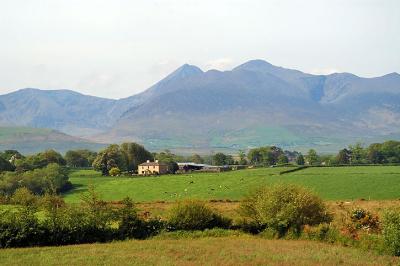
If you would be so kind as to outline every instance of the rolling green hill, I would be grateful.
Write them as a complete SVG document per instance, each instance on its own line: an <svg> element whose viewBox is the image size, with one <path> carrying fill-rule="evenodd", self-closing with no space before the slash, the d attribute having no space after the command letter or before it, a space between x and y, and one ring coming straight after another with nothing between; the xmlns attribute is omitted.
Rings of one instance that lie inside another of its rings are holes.
<svg viewBox="0 0 400 266"><path fill-rule="evenodd" d="M30 154L42 151L48 149L54 149L62 153L68 150L75 149L83 149L85 148L93 150L97 150L106 145L91 142L81 138L70 136L55 130L39 128L21 127L0 127L0 150L11 149L17 150L24 154Z"/></svg>
<svg viewBox="0 0 400 266"><path fill-rule="evenodd" d="M278 174L286 168L260 168L218 173L199 173L176 175L164 175L156 177L103 177L97 172L90 170L82 170L71 172L70 180L76 188L64 195L66 202L79 202L81 192L86 191L88 185L92 184L105 200L120 200L127 196L139 202L160 201L173 201L186 198L208 199L221 199L240 200L250 191L264 185L279 182L286 182L300 184L313 189L325 200L337 200L368 199L375 200L400 198L400 166L356 166L354 167L321 167L309 168L299 171L282 175Z"/></svg>

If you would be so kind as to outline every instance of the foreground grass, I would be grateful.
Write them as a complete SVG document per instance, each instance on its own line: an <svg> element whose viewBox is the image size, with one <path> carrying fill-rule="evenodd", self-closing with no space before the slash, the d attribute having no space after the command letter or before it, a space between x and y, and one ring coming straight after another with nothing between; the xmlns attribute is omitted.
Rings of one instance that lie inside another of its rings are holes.
<svg viewBox="0 0 400 266"><path fill-rule="evenodd" d="M103 177L97 172L90 170L73 171L70 176L70 180L76 188L64 195L66 202L79 202L81 192L86 191L89 184L93 184L105 200L119 200L128 196L139 202L160 201L172 201L185 198L192 198L208 200L213 199L221 199L240 200L251 190L270 183L283 182L295 183L311 188L325 200L340 200L369 199L373 200L400 199L400 166L357 166L353 167L329 167L309 168L299 171L282 175L278 174L286 168L260 168L218 173L198 173L178 175L165 175L157 177L139 177L135 178L123 177Z"/></svg>
<svg viewBox="0 0 400 266"><path fill-rule="evenodd" d="M177 240L165 239L161 240L155 239L139 241L134 240L104 244L92 244L71 246L17 249L10 249L0 250L0 260L2 265L336 265L340 264L347 265L397 265L400 261L396 258L388 256L381 256L357 249L320 243L312 241L269 240L248 236L233 236L229 237L212 237L193 239L183 239Z"/></svg>

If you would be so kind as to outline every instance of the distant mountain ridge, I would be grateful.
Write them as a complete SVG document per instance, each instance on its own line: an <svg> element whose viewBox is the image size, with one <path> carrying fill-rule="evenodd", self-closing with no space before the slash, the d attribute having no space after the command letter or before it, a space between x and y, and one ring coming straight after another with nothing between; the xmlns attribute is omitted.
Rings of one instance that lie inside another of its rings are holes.
<svg viewBox="0 0 400 266"><path fill-rule="evenodd" d="M348 73L338 73L327 75L314 75L291 69L275 66L263 60L251 60L229 71L211 70L204 72L198 67L186 64L143 92L121 100L113 100L84 95L71 91L46 91L27 89L0 96L0 124L53 128L73 135L89 137L95 140L105 142L117 142L125 140L139 141L153 149L244 149L255 146L273 144L289 148L304 147L315 147L327 150L334 150L339 146L352 141L361 140L367 142L400 135L400 74L394 73L374 78L364 78Z"/></svg>
<svg viewBox="0 0 400 266"><path fill-rule="evenodd" d="M39 128L19 127L0 127L0 150L13 149L18 151L26 155L35 153L49 149L54 149L62 153L64 153L69 150L76 149L84 149L97 150L105 146L104 144L95 143L81 138L70 136L56 130Z"/></svg>

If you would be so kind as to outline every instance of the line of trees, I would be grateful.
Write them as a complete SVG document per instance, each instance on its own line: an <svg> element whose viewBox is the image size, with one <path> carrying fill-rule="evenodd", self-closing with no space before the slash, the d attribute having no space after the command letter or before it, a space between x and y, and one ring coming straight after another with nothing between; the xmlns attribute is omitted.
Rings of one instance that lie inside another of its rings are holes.
<svg viewBox="0 0 400 266"><path fill-rule="evenodd" d="M375 143L365 147L360 143L354 144L356 145L351 145L347 148L340 150L335 159L340 164L381 164L396 163L400 163L400 141L387 141L382 143Z"/></svg>

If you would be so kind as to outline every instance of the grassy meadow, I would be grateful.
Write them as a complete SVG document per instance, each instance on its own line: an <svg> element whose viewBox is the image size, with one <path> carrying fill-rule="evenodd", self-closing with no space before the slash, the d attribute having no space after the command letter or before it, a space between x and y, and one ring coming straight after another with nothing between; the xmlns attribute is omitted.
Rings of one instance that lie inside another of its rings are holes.
<svg viewBox="0 0 400 266"><path fill-rule="evenodd" d="M268 240L246 235L237 236L192 238L175 240L176 239L167 239L133 240L103 244L92 244L52 247L13 249L0 250L0 259L1 265L396 265L400 262L398 258L389 256L382 256L359 249L327 244L314 241Z"/></svg>
<svg viewBox="0 0 400 266"><path fill-rule="evenodd" d="M327 202L329 210L336 215L332 224L340 224L343 214L356 207L365 208L381 216L383 210L399 206L400 192L400 166L356 166L354 167L322 167L308 168L290 173L280 174L283 170L293 169L283 167L259 168L217 173L196 173L177 175L165 175L154 177L104 177L98 172L91 170L79 170L71 171L70 176L74 189L62 195L68 204L79 202L81 194L92 184L105 200L116 201L128 196L138 202L136 206L140 212L155 217L165 217L175 200L188 198L206 199L212 207L222 214L235 220L239 218L237 211L240 201L248 192L261 186L280 182L297 183L311 188ZM6 265L340 265L400 265L399 258L359 248L308 240L277 240L265 239L262 235L254 236L233 230L214 229L201 232L163 233L147 240L131 240L103 243L50 247L18 248L0 249L0 265ZM5 205L0 208L14 208Z"/></svg>
<svg viewBox="0 0 400 266"><path fill-rule="evenodd" d="M70 175L70 180L74 186L74 189L64 194L65 200L70 203L79 202L81 193L87 190L88 186L92 184L105 200L120 200L127 196L138 202L171 201L188 198L192 198L208 200L212 199L227 200L240 200L250 191L264 185L280 182L296 183L311 188L325 200L355 200L359 199L374 200L387 200L400 199L400 166L355 166L351 167L315 167L281 175L278 173L288 169L283 167L250 169L217 173L195 173L176 175L166 175L150 177L104 177L98 172L91 170L81 170L73 171Z"/></svg>

